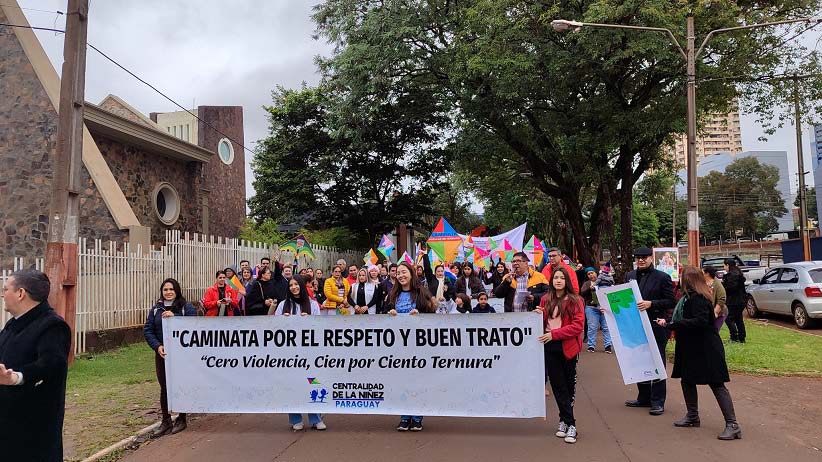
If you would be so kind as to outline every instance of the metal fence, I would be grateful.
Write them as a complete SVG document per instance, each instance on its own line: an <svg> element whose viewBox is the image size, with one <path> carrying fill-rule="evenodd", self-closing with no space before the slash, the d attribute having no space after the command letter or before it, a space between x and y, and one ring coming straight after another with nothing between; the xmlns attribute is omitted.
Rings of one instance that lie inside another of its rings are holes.
<svg viewBox="0 0 822 462"><path fill-rule="evenodd" d="M200 301L207 289L213 285L215 270L238 265L241 260L249 260L252 266L260 262L261 258L279 256L276 245L173 231L166 231L166 244L158 250L143 251L142 247L110 242L105 246L99 239L91 242L81 238L78 250L77 309L75 327L75 355L86 352L86 333L133 326L143 324L149 309L158 300L160 285L165 278L172 277L179 281L185 297L192 302ZM302 257L298 261L299 267L309 266L323 269L327 274L330 268L339 258L358 263L364 252L346 251L324 246L313 246L316 258L309 261ZM11 272L30 267L40 270L44 268L44 259L39 259L32 265L26 266L24 260L17 258L12 269L0 271L0 280L4 285ZM9 319L0 296L0 327ZM287 252L280 257L280 261L294 261L294 256Z"/></svg>

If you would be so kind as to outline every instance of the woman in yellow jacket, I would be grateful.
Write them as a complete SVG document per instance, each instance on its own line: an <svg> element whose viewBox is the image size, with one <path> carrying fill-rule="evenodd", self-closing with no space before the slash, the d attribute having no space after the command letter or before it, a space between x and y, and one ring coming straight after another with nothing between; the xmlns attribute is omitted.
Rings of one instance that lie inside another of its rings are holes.
<svg viewBox="0 0 822 462"><path fill-rule="evenodd" d="M339 266L335 266L332 271L332 277L326 279L324 284L323 291L326 297L326 301L323 304L321 312L325 315L335 315L337 314L350 315L352 310L348 305L347 301L350 289L350 283L344 278L342 278L342 273Z"/></svg>

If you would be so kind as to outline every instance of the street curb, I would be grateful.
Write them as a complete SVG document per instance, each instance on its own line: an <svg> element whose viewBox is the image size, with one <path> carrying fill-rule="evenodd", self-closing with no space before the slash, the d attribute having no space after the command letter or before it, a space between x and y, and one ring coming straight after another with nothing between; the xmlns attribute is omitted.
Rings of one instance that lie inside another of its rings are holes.
<svg viewBox="0 0 822 462"><path fill-rule="evenodd" d="M108 447L103 449L83 460L80 462L94 462L114 452L115 451L127 446L136 440L140 436L152 431L156 428L160 426L161 422L157 422L147 427L146 427L139 431L135 435L126 438Z"/></svg>

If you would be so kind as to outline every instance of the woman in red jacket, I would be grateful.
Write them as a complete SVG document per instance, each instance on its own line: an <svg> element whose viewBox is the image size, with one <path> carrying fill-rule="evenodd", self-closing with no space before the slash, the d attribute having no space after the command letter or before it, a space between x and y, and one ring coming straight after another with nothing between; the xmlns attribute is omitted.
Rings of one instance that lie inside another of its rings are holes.
<svg viewBox="0 0 822 462"><path fill-rule="evenodd" d="M230 287L226 285L226 275L224 271L217 271L215 276L216 280L215 285L207 290L204 297L203 302L206 311L205 316L235 316L235 310L239 310L238 296L237 292Z"/></svg>
<svg viewBox="0 0 822 462"><path fill-rule="evenodd" d="M548 293L543 297L537 310L543 317L544 333L538 340L545 344L545 368L559 411L560 420L556 434L567 443L576 443L577 433L573 410L575 395L578 356L582 348L584 322L584 301L574 290L568 270L564 266L560 266L553 271Z"/></svg>

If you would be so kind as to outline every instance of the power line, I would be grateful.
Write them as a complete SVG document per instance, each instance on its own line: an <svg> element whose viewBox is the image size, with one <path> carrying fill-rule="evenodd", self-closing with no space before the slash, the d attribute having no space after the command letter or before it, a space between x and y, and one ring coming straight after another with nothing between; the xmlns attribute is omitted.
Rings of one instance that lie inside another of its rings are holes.
<svg viewBox="0 0 822 462"><path fill-rule="evenodd" d="M243 144L226 134L210 123L202 119L196 114L192 112L146 81L124 66L90 43L87 43L87 46L95 51L112 63L142 83L150 88L167 100L210 128L219 134L240 146L253 155L254 151L248 148ZM0 23L0 26L16 28L23 28L35 30L50 31L60 33L65 33L65 31L53 28L49 28L32 26L27 26L4 23Z"/></svg>
<svg viewBox="0 0 822 462"><path fill-rule="evenodd" d="M57 10L56 11L50 10L45 10L33 8L24 7L1 4L0 3L0 7L13 8L23 10L41 12L62 15L66 14L65 13L61 11Z"/></svg>

